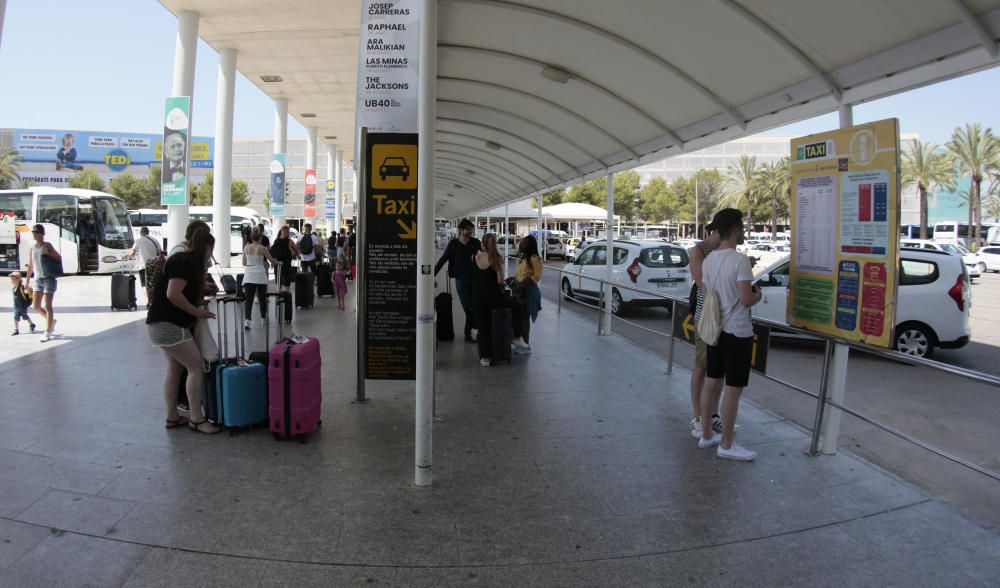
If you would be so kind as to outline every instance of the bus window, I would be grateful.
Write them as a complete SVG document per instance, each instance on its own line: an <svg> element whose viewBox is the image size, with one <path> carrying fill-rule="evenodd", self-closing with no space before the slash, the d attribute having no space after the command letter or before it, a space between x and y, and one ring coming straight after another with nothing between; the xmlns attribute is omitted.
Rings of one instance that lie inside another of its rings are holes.
<svg viewBox="0 0 1000 588"><path fill-rule="evenodd" d="M58 195L47 195L43 194L38 197L38 222L53 224L72 234L71 240L75 240L77 233L78 198L74 196Z"/></svg>
<svg viewBox="0 0 1000 588"><path fill-rule="evenodd" d="M99 228L101 244L109 249L123 250L132 248L134 244L134 239L130 228L129 217L123 202L107 198L95 198L93 206Z"/></svg>
<svg viewBox="0 0 1000 588"><path fill-rule="evenodd" d="M33 220L32 207L33 194L30 192L22 193L10 193L0 194L0 214L8 215L13 214L15 220Z"/></svg>

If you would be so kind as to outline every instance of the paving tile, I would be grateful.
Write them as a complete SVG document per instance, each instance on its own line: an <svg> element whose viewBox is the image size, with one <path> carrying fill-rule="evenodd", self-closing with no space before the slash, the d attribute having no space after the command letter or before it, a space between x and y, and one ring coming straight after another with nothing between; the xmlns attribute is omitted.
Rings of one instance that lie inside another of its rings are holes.
<svg viewBox="0 0 1000 588"><path fill-rule="evenodd" d="M149 548L120 542L81 536L71 533L56 533L48 537L9 567L10 571L46 581L49 586L120 586L149 553Z"/></svg>
<svg viewBox="0 0 1000 588"><path fill-rule="evenodd" d="M5 568L32 549L50 534L49 529L42 527L17 522L4 519L0 519L0 568Z"/></svg>
<svg viewBox="0 0 1000 588"><path fill-rule="evenodd" d="M0 513L0 517L12 518L27 508L36 501L41 498L49 492L49 488L43 486L25 483L18 480L0 476Z"/></svg>
<svg viewBox="0 0 1000 588"><path fill-rule="evenodd" d="M411 522L380 520L376 521L349 521L344 523L333 560L346 564L399 565L459 565L459 546L456 536L454 522L424 520Z"/></svg>
<svg viewBox="0 0 1000 588"><path fill-rule="evenodd" d="M565 524L561 520L529 519L491 519L475 521L459 521L456 526L461 565L521 564L580 559L579 551L576 547Z"/></svg>
<svg viewBox="0 0 1000 588"><path fill-rule="evenodd" d="M52 491L20 514L16 520L58 529L100 536L114 533L115 524L125 516L133 507L135 503L59 491Z"/></svg>

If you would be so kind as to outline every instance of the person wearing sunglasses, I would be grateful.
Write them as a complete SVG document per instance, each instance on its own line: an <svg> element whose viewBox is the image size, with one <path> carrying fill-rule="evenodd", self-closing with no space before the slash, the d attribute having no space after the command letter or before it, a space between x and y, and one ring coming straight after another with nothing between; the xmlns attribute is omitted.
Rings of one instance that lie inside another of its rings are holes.
<svg viewBox="0 0 1000 588"><path fill-rule="evenodd" d="M33 301L35 311L46 320L46 328L41 340L43 343L51 340L56 322L53 309L53 300L57 287L57 278L61 271L62 258L59 252L49 243L45 241L45 232L43 225L35 224L31 231L35 242L32 247L26 276L30 279L34 275L34 296Z"/></svg>

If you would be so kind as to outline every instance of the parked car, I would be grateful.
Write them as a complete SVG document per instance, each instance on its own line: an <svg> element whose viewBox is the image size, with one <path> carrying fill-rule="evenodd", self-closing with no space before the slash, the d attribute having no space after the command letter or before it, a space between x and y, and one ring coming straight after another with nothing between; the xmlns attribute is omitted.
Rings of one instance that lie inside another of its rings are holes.
<svg viewBox="0 0 1000 588"><path fill-rule="evenodd" d="M984 272L987 271L1000 272L1000 246L991 246L983 248L979 251L982 265L980 269Z"/></svg>
<svg viewBox="0 0 1000 588"><path fill-rule="evenodd" d="M575 260L576 254L579 249L579 247L582 239L576 238L571 238L566 241L566 258L569 262Z"/></svg>
<svg viewBox="0 0 1000 588"><path fill-rule="evenodd" d="M516 256L518 252L519 238L510 234L509 236L499 236L497 239L497 246L499 254L503 256Z"/></svg>
<svg viewBox="0 0 1000 588"><path fill-rule="evenodd" d="M970 280L960 257L943 251L903 248L900 252L899 281L894 339L894 347L897 351L919 357L929 357L935 348L950 349L959 348L967 344L971 336L969 313L971 302ZM754 282L763 291L763 299L753 309L753 316L785 324L790 260L786 256L770 265Z"/></svg>
<svg viewBox="0 0 1000 588"><path fill-rule="evenodd" d="M651 290L678 297L686 297L690 291L691 281L688 254L684 248L657 240L615 240L611 283ZM596 241L582 250L575 261L564 266L564 270L582 275L564 275L561 280L561 289L565 298L572 299L579 296L596 300L600 294L600 279L606 275L606 241ZM662 298L652 297L627 289L612 287L611 311L616 315L622 315L631 307L671 307L671 301Z"/></svg>
<svg viewBox="0 0 1000 588"><path fill-rule="evenodd" d="M962 257L965 264L968 270L970 279L979 278L984 270L985 265L978 254L970 252L965 247L958 244L931 240L909 239L900 239L900 246L904 248L932 250L942 251Z"/></svg>
<svg viewBox="0 0 1000 588"><path fill-rule="evenodd" d="M566 261L567 255L566 244L558 238L551 237L546 239L545 238L546 246L546 258L550 259L558 257Z"/></svg>

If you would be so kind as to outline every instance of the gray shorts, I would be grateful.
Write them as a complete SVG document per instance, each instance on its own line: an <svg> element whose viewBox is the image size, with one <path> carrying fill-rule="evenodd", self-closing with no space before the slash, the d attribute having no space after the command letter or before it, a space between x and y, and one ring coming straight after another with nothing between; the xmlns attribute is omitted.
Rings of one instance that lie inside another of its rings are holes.
<svg viewBox="0 0 1000 588"><path fill-rule="evenodd" d="M193 335L189 329L181 327L169 322L155 322L147 325L148 332L153 345L162 348L166 348L176 346L193 339Z"/></svg>

